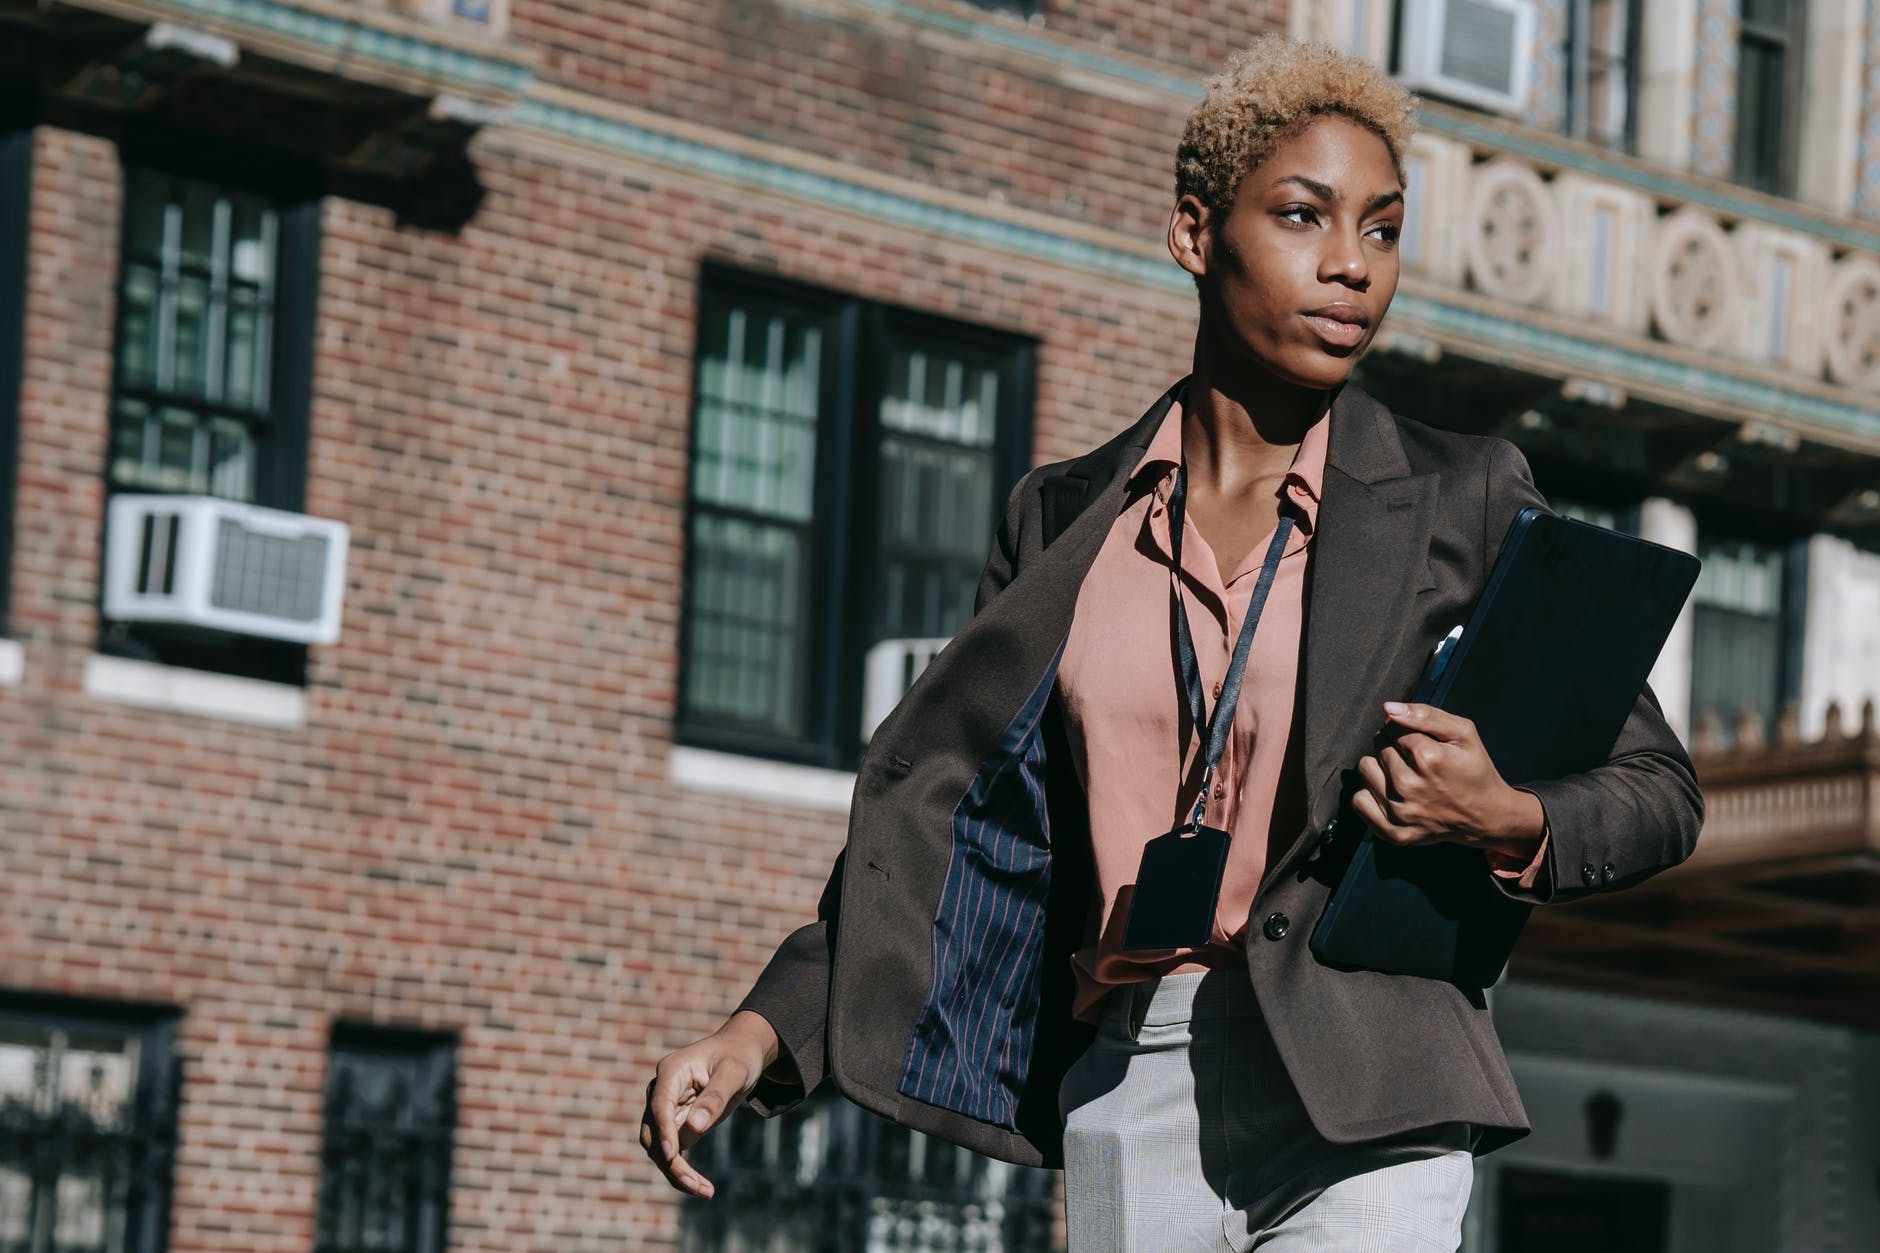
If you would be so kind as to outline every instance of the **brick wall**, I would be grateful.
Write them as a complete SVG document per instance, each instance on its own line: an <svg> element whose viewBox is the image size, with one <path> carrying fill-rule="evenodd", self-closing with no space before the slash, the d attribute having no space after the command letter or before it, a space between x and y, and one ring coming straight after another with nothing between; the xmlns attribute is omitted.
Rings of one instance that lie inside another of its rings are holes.
<svg viewBox="0 0 1880 1253"><path fill-rule="evenodd" d="M707 256L1039 338L1035 458L1061 458L1093 445L1139 413L1187 363L1191 298L884 225L499 128L473 147L488 199L458 236L399 227L386 211L336 199L325 202L308 510L349 522L354 537L341 642L312 650L307 726L278 731L88 697L81 677L93 650L121 173L111 142L45 126L37 134L12 628L26 655L22 684L0 691L0 748L12 771L0 808L0 959L6 987L179 1005L184 1083L171 1250L302 1253L311 1245L328 1029L337 1018L448 1029L461 1038L451 1246L466 1253L670 1247L679 1209L637 1150L636 1115L655 1059L720 1022L784 932L808 918L842 834L834 814L678 791L669 781L696 278ZM868 4L517 3L513 36L541 47L545 77L628 104L975 196L1001 190L1012 202L1159 237L1178 110L1081 89L995 54L915 45ZM1142 28L1133 5L1052 6L1045 30L1205 60L1262 22L1257 5L1194 5L1195 23Z"/></svg>
<svg viewBox="0 0 1880 1253"><path fill-rule="evenodd" d="M1159 234L1166 222L1174 152L1189 102L1170 96L1167 85L1197 84L1232 50L1263 30L1286 28L1286 5L1219 1L1182 5L1179 13L1117 0L1101 3L1047 2L1043 20L1027 25L958 0L748 0L742 4L663 0L611 8L583 0L515 0L511 30L542 49L542 78L677 118L705 121L735 133L965 193L1136 233ZM999 37L1018 32L1067 53L1116 60L1150 77L1141 88L1017 50ZM915 25L896 17L897 9L918 7L944 20Z"/></svg>

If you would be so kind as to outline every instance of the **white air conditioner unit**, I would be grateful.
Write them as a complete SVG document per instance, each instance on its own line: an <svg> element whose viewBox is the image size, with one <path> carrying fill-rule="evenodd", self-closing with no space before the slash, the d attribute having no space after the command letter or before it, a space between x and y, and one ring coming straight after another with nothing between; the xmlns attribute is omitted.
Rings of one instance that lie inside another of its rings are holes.
<svg viewBox="0 0 1880 1253"><path fill-rule="evenodd" d="M865 657L861 740L866 745L877 727L893 710L920 674L950 640L943 638L911 638L883 640L869 649Z"/></svg>
<svg viewBox="0 0 1880 1253"><path fill-rule="evenodd" d="M344 524L212 497L117 494L109 504L102 612L112 620L188 625L244 635L312 644L333 643L338 635L349 530Z"/></svg>
<svg viewBox="0 0 1880 1253"><path fill-rule="evenodd" d="M1519 113L1524 106L1528 92L1537 16L1531 0L1405 0L1401 30L1399 79L1411 89L1504 113Z"/></svg>

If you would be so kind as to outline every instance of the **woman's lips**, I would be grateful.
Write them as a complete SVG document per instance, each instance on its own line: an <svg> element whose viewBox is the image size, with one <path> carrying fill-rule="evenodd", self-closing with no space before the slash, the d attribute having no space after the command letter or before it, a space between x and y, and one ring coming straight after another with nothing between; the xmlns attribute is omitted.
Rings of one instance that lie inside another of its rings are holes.
<svg viewBox="0 0 1880 1253"><path fill-rule="evenodd" d="M1323 341L1332 346L1343 348L1355 347L1363 339L1366 329L1363 325L1341 321L1320 315L1305 315L1305 319Z"/></svg>

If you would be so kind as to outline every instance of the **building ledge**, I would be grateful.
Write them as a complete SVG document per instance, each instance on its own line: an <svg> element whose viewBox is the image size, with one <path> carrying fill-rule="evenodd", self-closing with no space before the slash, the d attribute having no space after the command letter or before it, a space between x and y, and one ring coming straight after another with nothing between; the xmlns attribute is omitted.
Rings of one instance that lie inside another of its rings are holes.
<svg viewBox="0 0 1880 1253"><path fill-rule="evenodd" d="M847 813L856 778L852 773L677 745L670 752L668 779L679 788L720 797L729 797L777 803L805 809L839 813Z"/></svg>
<svg viewBox="0 0 1880 1253"><path fill-rule="evenodd" d="M306 690L295 686L183 668L95 653L87 659L83 676L84 694L102 701L189 714L288 730L306 726L308 706Z"/></svg>

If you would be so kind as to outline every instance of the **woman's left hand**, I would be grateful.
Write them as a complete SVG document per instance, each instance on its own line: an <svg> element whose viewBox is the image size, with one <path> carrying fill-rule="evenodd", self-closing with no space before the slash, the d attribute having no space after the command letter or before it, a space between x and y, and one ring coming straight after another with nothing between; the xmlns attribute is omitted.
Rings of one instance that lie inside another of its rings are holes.
<svg viewBox="0 0 1880 1253"><path fill-rule="evenodd" d="M1384 839L1401 846L1446 841L1478 846L1502 859L1527 860L1536 852L1545 830L1545 813L1537 796L1510 786L1494 767L1472 721L1428 705L1391 702L1383 705L1388 721L1379 753L1361 759L1358 769L1364 785L1353 797L1353 810Z"/></svg>

